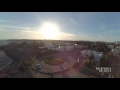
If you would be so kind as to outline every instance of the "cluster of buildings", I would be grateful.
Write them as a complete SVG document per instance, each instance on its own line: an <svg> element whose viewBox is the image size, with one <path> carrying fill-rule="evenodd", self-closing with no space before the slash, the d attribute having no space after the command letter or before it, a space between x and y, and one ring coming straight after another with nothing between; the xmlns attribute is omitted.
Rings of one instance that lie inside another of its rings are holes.
<svg viewBox="0 0 120 90"><path fill-rule="evenodd" d="M115 55L120 55L120 45L115 46L113 45L108 45L108 48L111 48L112 51L111 52Z"/></svg>
<svg viewBox="0 0 120 90"><path fill-rule="evenodd" d="M47 43L43 46L46 48L51 49L58 51L72 51L74 49L75 45L70 43L59 44L53 45L51 43Z"/></svg>
<svg viewBox="0 0 120 90"><path fill-rule="evenodd" d="M67 43L53 45L51 43L47 43L43 46L46 48L59 51L70 51L77 50L79 52L80 50L81 54L81 59L84 60L85 60L86 55L90 56L91 55L93 54L94 55L94 59L95 61L99 61L102 56L103 56L103 52L99 52L90 50L82 50L80 49L85 48L88 46L82 45L78 45L74 43L70 43L66 42ZM56 46L58 47L55 47Z"/></svg>
<svg viewBox="0 0 120 90"><path fill-rule="evenodd" d="M45 43L44 47L50 49L56 50L59 51L64 51L62 50L67 51L73 51L75 48L78 49L86 48L88 46L82 45L78 45L74 43L64 42L60 42L62 43L58 43L54 45L51 44L53 43Z"/></svg>
<svg viewBox="0 0 120 90"><path fill-rule="evenodd" d="M94 56L94 60L97 62L99 62L101 57L103 56L103 52L99 52L90 50L85 50L81 51L82 56L81 54L81 60L84 60L86 56L94 55L92 56Z"/></svg>
<svg viewBox="0 0 120 90"><path fill-rule="evenodd" d="M11 40L12 43L19 44L23 42L25 42L29 45L33 44L34 43L38 44L43 43L45 44L41 47L39 48L45 48L58 51L71 51L75 50L75 49L79 51L80 50L82 49L81 54L82 52L82 55L83 59L86 55L90 56L92 53L94 56L95 61L99 61L102 56L103 56L103 52L99 52L90 50L87 50L87 47L89 46L85 45L78 45L72 42L63 41L57 42L55 42L57 43L53 45L51 42L47 42L46 40ZM106 44L108 47L109 48L111 48L111 52L115 54L116 55L120 55L120 46L119 45L115 47L115 45L113 44L108 44L110 43ZM97 45L97 43L95 42L93 43L90 44L92 45ZM83 49L84 47L84 51Z"/></svg>

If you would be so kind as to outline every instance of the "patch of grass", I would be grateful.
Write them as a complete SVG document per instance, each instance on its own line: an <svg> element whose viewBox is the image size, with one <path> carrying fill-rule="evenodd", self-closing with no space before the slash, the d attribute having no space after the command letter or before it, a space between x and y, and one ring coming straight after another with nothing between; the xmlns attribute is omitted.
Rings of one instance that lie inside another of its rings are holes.
<svg viewBox="0 0 120 90"><path fill-rule="evenodd" d="M49 65L59 65L64 63L66 61L62 58L56 57L50 57L46 59L45 58L44 62Z"/></svg>

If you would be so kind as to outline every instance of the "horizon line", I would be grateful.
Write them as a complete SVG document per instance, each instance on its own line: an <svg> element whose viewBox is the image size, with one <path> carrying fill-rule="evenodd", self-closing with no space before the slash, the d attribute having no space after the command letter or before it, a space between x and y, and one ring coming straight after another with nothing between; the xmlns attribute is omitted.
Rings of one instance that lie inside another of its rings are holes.
<svg viewBox="0 0 120 90"><path fill-rule="evenodd" d="M98 41L100 40L96 41L92 40L94 41L90 40L69 40L57 39L0 39L1 40L57 40L70 41L83 41L96 42L120 42L120 41Z"/></svg>

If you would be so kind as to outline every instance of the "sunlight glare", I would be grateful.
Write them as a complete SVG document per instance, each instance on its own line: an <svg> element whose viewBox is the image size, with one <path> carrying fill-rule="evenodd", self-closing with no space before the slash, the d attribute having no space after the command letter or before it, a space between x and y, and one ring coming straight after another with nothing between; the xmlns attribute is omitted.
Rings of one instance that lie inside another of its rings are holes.
<svg viewBox="0 0 120 90"><path fill-rule="evenodd" d="M55 39L58 35L59 29L58 31L58 26L56 24L50 23L44 23L42 27L42 33L44 37L44 38L49 39Z"/></svg>

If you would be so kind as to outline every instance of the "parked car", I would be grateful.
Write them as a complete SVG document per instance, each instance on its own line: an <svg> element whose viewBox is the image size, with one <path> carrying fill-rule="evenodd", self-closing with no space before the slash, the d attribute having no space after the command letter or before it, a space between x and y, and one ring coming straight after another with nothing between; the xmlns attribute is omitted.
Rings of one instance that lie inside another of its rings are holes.
<svg viewBox="0 0 120 90"><path fill-rule="evenodd" d="M40 70L41 69L41 65L39 64L37 64L36 67L36 69Z"/></svg>

